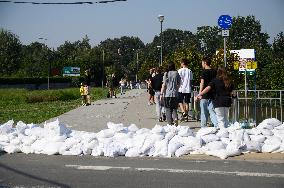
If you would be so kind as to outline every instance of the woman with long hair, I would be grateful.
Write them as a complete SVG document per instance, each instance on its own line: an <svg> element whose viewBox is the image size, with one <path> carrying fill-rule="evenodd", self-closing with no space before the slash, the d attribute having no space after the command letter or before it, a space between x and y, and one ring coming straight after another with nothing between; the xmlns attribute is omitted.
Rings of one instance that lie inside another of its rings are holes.
<svg viewBox="0 0 284 188"><path fill-rule="evenodd" d="M229 114L229 108L231 107L233 86L230 78L228 73L224 67L219 67L217 71L217 75L215 79L213 79L205 89L196 96L196 100L198 100L202 99L202 95L206 94L208 91L212 90L214 96L213 100L213 104L216 114L219 129L220 128L225 128L228 126L229 122L228 118Z"/></svg>

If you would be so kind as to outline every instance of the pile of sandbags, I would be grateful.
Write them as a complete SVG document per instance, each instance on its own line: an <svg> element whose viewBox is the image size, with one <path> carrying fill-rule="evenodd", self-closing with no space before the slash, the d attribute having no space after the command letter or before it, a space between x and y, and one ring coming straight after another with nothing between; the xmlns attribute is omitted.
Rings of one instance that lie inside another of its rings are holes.
<svg viewBox="0 0 284 188"><path fill-rule="evenodd" d="M176 127L168 125L164 126L157 125L151 129L143 128L139 129L136 125L132 124L127 127L122 124L107 123L107 128L96 133L72 130L67 128L57 120L53 122L45 123L43 128L34 124L26 124L20 121L16 124L11 120L0 126L0 149L8 153L22 152L27 154L31 153L53 155L57 154L64 155L88 155L114 157L118 156L135 157L145 156L162 157L171 157L175 156L179 157L188 154L203 154L215 156L224 159L229 157L251 152L263 152L284 153L284 125L277 119L271 118L263 121L257 127L250 129L242 129L238 122L234 123L230 127L220 130L213 127L202 128L195 133L188 126L180 126Z"/></svg>

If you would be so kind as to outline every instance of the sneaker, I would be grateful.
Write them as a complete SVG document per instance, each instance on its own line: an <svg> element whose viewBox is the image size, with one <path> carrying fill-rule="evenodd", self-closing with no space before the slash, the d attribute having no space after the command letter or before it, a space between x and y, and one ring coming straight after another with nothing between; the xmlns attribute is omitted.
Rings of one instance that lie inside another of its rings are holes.
<svg viewBox="0 0 284 188"><path fill-rule="evenodd" d="M178 124L178 120L174 120L174 126L176 126L177 128Z"/></svg>

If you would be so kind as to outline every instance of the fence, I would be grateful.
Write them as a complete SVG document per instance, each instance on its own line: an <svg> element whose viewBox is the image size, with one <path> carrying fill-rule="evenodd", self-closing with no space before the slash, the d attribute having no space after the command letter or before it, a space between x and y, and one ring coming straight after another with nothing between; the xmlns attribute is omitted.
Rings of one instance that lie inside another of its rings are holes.
<svg viewBox="0 0 284 188"><path fill-rule="evenodd" d="M283 99L284 94L284 90L247 90L247 95L245 95L245 90L237 90L236 95L237 97L233 99L232 106L229 113L230 121L234 122L237 121L241 121L246 120L252 122L259 123L263 120L267 118L276 118L283 122L283 118L284 98ZM192 103L192 107L196 113L195 119L199 120L200 108L198 102ZM196 96L198 92L198 87L194 88L193 96Z"/></svg>

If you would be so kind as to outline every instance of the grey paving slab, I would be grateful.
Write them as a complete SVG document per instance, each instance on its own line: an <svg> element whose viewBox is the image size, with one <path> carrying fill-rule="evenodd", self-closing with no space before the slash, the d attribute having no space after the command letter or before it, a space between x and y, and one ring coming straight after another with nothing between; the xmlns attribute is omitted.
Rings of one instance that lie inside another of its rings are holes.
<svg viewBox="0 0 284 188"><path fill-rule="evenodd" d="M50 121L59 118L60 122L73 129L78 130L96 132L100 131L102 129L106 128L107 122L122 123L127 126L132 123L136 124L140 128L151 128L158 124L162 125L166 125L166 122L159 123L155 112L155 105L147 105L148 94L145 89L136 89L127 91L125 95L118 95L117 94L118 98L105 99L93 102L91 106L82 106L78 108L72 110L57 117L51 119L47 121ZM185 122L180 125L187 125L194 128L200 127L198 122Z"/></svg>

